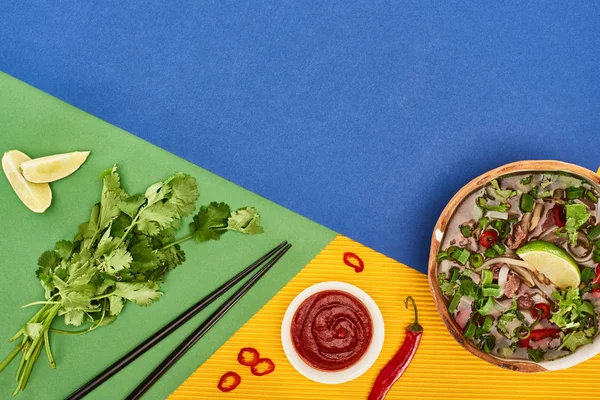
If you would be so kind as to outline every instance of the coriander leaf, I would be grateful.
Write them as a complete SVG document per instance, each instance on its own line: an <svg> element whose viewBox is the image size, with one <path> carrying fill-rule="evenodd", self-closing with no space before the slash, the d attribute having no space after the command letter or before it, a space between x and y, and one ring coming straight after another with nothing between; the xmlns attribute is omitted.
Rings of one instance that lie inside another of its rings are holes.
<svg viewBox="0 0 600 400"><path fill-rule="evenodd" d="M210 240L218 240L224 232L227 225L227 221L230 215L230 207L224 203L211 202L208 206L202 206L199 211L194 217L190 227L194 239L199 242L204 242Z"/></svg>
<svg viewBox="0 0 600 400"><path fill-rule="evenodd" d="M95 257L100 257L103 255L110 253L119 242L119 239L114 238L110 237L110 230L106 230L101 239L99 241L95 253L94 252Z"/></svg>
<svg viewBox="0 0 600 400"><path fill-rule="evenodd" d="M180 218L182 218L194 212L195 206L195 202L199 196L196 179L186 174L179 172L167 180L167 181L171 188L170 197L167 202L173 206Z"/></svg>
<svg viewBox="0 0 600 400"><path fill-rule="evenodd" d="M61 292L61 300L62 308L67 311L74 310L86 310L90 308L91 304L91 300L90 296L80 292L76 291Z"/></svg>
<svg viewBox="0 0 600 400"><path fill-rule="evenodd" d="M145 192L145 196L148 201L148 205L154 204L162 200L169 194L171 190L170 186L167 185L163 182L159 182L150 186Z"/></svg>
<svg viewBox="0 0 600 400"><path fill-rule="evenodd" d="M118 217L121 211L118 206L118 198L115 192L111 191L108 191L102 194L100 209L99 219L98 224L98 230L103 230L109 225L111 221Z"/></svg>
<svg viewBox="0 0 600 400"><path fill-rule="evenodd" d="M577 203L575 204L569 204L565 206L566 212L566 224L564 229L568 234L570 243L574 246L577 242L578 230L589 220L590 216L585 205L583 204Z"/></svg>
<svg viewBox="0 0 600 400"><path fill-rule="evenodd" d="M514 197L518 193L514 190L509 189L505 190L502 190L499 185L498 181L495 179L491 181L491 187L488 187L488 193L496 200L505 200L509 198Z"/></svg>
<svg viewBox="0 0 600 400"><path fill-rule="evenodd" d="M441 290L444 294L448 296L452 296L455 294L457 287L458 287L456 282L450 282L449 280L445 279L445 274L439 274L438 279L438 283Z"/></svg>
<svg viewBox="0 0 600 400"><path fill-rule="evenodd" d="M480 289L479 291L479 286L474 283L472 279L463 277L459 280L460 282L460 291L464 296L468 296L474 299L478 299L479 297Z"/></svg>
<svg viewBox="0 0 600 400"><path fill-rule="evenodd" d="M542 349L540 348L535 349L529 348L527 350L528 357L531 361L538 362L544 359L544 353Z"/></svg>
<svg viewBox="0 0 600 400"><path fill-rule="evenodd" d="M70 310L63 313L64 314L59 313L59 315L64 315L64 320L66 325L79 326L82 324L84 319L85 315L84 311L80 310Z"/></svg>
<svg viewBox="0 0 600 400"><path fill-rule="evenodd" d="M62 240L58 242L57 241L55 248L56 248L56 252L60 255L60 257L64 259L68 259L71 255L73 251L73 243L70 241Z"/></svg>
<svg viewBox="0 0 600 400"><path fill-rule="evenodd" d="M498 320L497 327L498 331L502 333L506 338L511 338L513 332L509 332L508 328L508 324L516 319L517 315L516 310L511 309L503 313Z"/></svg>
<svg viewBox="0 0 600 400"><path fill-rule="evenodd" d="M143 233L153 236L159 233L162 228L167 228L176 216L176 215L172 207L166 204L161 203L157 203L150 206L143 208L140 214L137 224L138 229Z"/></svg>
<svg viewBox="0 0 600 400"><path fill-rule="evenodd" d="M110 310L110 315L113 316L117 316L122 310L124 305L123 300L123 298L118 296L110 296L109 298Z"/></svg>
<svg viewBox="0 0 600 400"><path fill-rule="evenodd" d="M137 235L130 241L129 250L132 257L132 260L130 268L141 271L146 271L154 269L157 267L158 263L157 255L152 248L147 237L141 235Z"/></svg>
<svg viewBox="0 0 600 400"><path fill-rule="evenodd" d="M245 234L259 234L264 232L264 230L260 225L260 217L255 208L253 207L244 207L246 208L241 208L233 212L229 217L227 223L227 229L230 230L238 231Z"/></svg>
<svg viewBox="0 0 600 400"><path fill-rule="evenodd" d="M561 345L559 348L566 347L572 352L578 347L592 342L592 338L586 336L586 334L582 331L577 331L569 333L565 336Z"/></svg>
<svg viewBox="0 0 600 400"><path fill-rule="evenodd" d="M118 202L118 206L121 211L126 214L131 218L135 218L140 208L146 201L145 197L141 195L133 195L135 196L130 196L124 199L122 199Z"/></svg>
<svg viewBox="0 0 600 400"><path fill-rule="evenodd" d="M476 201L477 205L481 208L485 210L503 212L505 212L510 208L509 203L505 202L500 204L501 205L494 206L496 205L489 205L484 197L478 197Z"/></svg>
<svg viewBox="0 0 600 400"><path fill-rule="evenodd" d="M129 267L129 266L132 261L132 257L130 253L126 250L124 246L120 246L114 250L107 256L105 256L105 267L104 271L113 276L117 272L118 272Z"/></svg>
<svg viewBox="0 0 600 400"><path fill-rule="evenodd" d="M55 268L60 262L60 258L57 252L55 251L45 251L38 259L38 264L40 267L44 267L49 269L51 270Z"/></svg>
<svg viewBox="0 0 600 400"><path fill-rule="evenodd" d="M156 255L161 264L165 266L169 269L173 269L177 266L182 264L185 260L185 253L178 246L172 246L168 248L159 250L156 251Z"/></svg>
<svg viewBox="0 0 600 400"><path fill-rule="evenodd" d="M41 336L43 329L43 325L40 323L27 323L24 328L25 328L25 334L33 340L35 340Z"/></svg>
<svg viewBox="0 0 600 400"><path fill-rule="evenodd" d="M43 282L49 284L52 280L53 271L56 267L60 261L58 254L54 251L45 251L38 259L38 265L41 267L36 270L36 276Z"/></svg>
<svg viewBox="0 0 600 400"><path fill-rule="evenodd" d="M116 282L114 294L129 300L141 306L150 306L154 301L158 300L163 293L159 291L159 286L156 282L151 282L137 283L132 283Z"/></svg>
<svg viewBox="0 0 600 400"><path fill-rule="evenodd" d="M105 170L100 174L100 178L103 183L103 191L111 191L115 192L121 189L120 182L120 178L117 171L118 168L116 164L111 168Z"/></svg>

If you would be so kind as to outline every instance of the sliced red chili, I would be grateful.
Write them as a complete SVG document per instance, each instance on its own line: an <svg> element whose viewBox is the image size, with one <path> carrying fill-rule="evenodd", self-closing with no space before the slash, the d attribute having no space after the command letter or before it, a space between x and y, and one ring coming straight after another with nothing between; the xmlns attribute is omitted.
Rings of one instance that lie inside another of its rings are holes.
<svg viewBox="0 0 600 400"><path fill-rule="evenodd" d="M260 359L259 353L256 349L252 348L242 348L238 355L238 362L242 365L251 367L256 365Z"/></svg>
<svg viewBox="0 0 600 400"><path fill-rule="evenodd" d="M590 283L591 284L600 284L600 262L596 267L595 272L596 276L595 277Z"/></svg>
<svg viewBox="0 0 600 400"><path fill-rule="evenodd" d="M485 230L481 235L479 241L482 246L488 248L493 246L497 240L498 236L497 232L493 230Z"/></svg>
<svg viewBox="0 0 600 400"><path fill-rule="evenodd" d="M231 371L224 374L221 378L218 384L217 388L223 392L229 392L233 390L238 387L241 382L241 378L240 375L232 371Z"/></svg>
<svg viewBox="0 0 600 400"><path fill-rule="evenodd" d="M355 272L359 273L363 271L364 269L364 263L362 259L357 255L355 253L349 252L345 252L343 256L343 260L345 264L355 269Z"/></svg>
<svg viewBox="0 0 600 400"><path fill-rule="evenodd" d="M561 205L555 205L552 210L553 214L553 218L555 223L558 227L564 227L566 224L566 212L565 208Z"/></svg>
<svg viewBox="0 0 600 400"><path fill-rule="evenodd" d="M525 339L519 340L519 347L529 347L530 341L538 341L545 338L552 337L557 337L561 331L556 328L547 328L543 329L539 329L531 331L529 337Z"/></svg>
<svg viewBox="0 0 600 400"><path fill-rule="evenodd" d="M550 315L550 307L548 304L544 303L536 303L533 307L531 311L531 313L532 317L536 320L540 320L540 321L549 317Z"/></svg>
<svg viewBox="0 0 600 400"><path fill-rule="evenodd" d="M275 369L275 365L271 359L267 358L260 358L257 363L257 364L251 367L251 371L253 375L259 376L263 376L272 373Z"/></svg>

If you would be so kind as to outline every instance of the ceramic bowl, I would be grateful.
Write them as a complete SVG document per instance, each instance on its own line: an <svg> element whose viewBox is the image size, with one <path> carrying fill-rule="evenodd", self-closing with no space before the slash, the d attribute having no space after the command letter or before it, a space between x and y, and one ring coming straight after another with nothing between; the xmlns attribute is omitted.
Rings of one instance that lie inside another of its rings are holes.
<svg viewBox="0 0 600 400"><path fill-rule="evenodd" d="M381 352L384 340L384 326L383 317L376 303L367 293L355 286L344 282L322 282L309 287L300 293L289 305L282 321L281 338L284 351L291 364L299 373L316 382L327 384L337 384L350 381L359 377L371 367ZM373 332L371 342L364 355L353 365L345 369L337 371L325 371L317 369L307 363L299 356L294 347L291 337L291 324L295 313L301 304L309 297L316 293L331 290L346 292L355 297L363 303L371 317Z"/></svg>
<svg viewBox="0 0 600 400"><path fill-rule="evenodd" d="M565 369L582 362L600 353L600 340L597 336L593 343L581 347L572 354L557 360L536 363L528 361L504 359L498 358L486 353L478 348L471 342L463 337L462 331L449 313L444 298L437 281L437 264L436 257L439 251L441 242L448 224L457 208L466 197L494 179L507 174L534 171L562 171L572 173L581 176L600 186L600 176L589 170L576 165L558 161L544 160L529 160L527 161L520 161L504 165L487 172L471 181L459 190L445 207L436 224L432 237L428 267L428 275L430 287L438 312L450 333L459 344L474 355L494 365L515 371L531 373Z"/></svg>

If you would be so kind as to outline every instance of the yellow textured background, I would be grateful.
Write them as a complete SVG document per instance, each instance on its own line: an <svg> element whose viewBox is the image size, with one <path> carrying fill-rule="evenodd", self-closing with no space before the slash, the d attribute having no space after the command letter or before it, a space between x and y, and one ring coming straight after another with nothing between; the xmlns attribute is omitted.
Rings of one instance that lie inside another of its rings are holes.
<svg viewBox="0 0 600 400"><path fill-rule="evenodd" d="M410 367L389 393L387 399L482 399L491 400L595 398L600 374L600 356L565 371L528 375L504 370L485 363L463 349L452 338L439 318L430 293L426 276L381 254L343 236L339 236L331 243L173 393L169 400L200 399L284 399L288 400L319 399L336 400L365 399L378 372L398 349L404 339L404 328L413 321L413 311L405 309L402 301L408 295L412 295L418 303L420 322L424 328L422 343ZM298 293L310 285L329 280L345 281L364 289L379 305L385 321L385 341L382 353L372 368L356 380L341 385L326 385L312 382L295 371L285 356L280 339L281 322L288 305ZM255 347L263 357L270 357L276 365L275 373L261 377L253 376L248 368L237 364L237 354L242 347ZM230 370L238 373L243 378L240 386L232 392L222 393L216 388L221 375ZM365 270L359 274L342 262L345 251L351 251L359 255L365 263Z"/></svg>

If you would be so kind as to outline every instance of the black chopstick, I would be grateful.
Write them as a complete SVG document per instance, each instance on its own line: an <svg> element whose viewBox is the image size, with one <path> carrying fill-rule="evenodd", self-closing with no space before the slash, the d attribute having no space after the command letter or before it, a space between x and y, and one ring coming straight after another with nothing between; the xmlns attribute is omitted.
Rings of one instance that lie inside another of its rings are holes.
<svg viewBox="0 0 600 400"><path fill-rule="evenodd" d="M161 341L188 321L222 295L241 281L281 249L287 245L287 241L284 241L266 254L199 301L163 327L147 339L117 361L93 378L70 395L66 400L76 400L81 399L136 359Z"/></svg>
<svg viewBox="0 0 600 400"><path fill-rule="evenodd" d="M253 276L233 295L209 317L191 334L153 371L132 391L126 399L129 400L137 400L148 390L201 338L235 305L238 301L290 248L292 244L288 244Z"/></svg>

